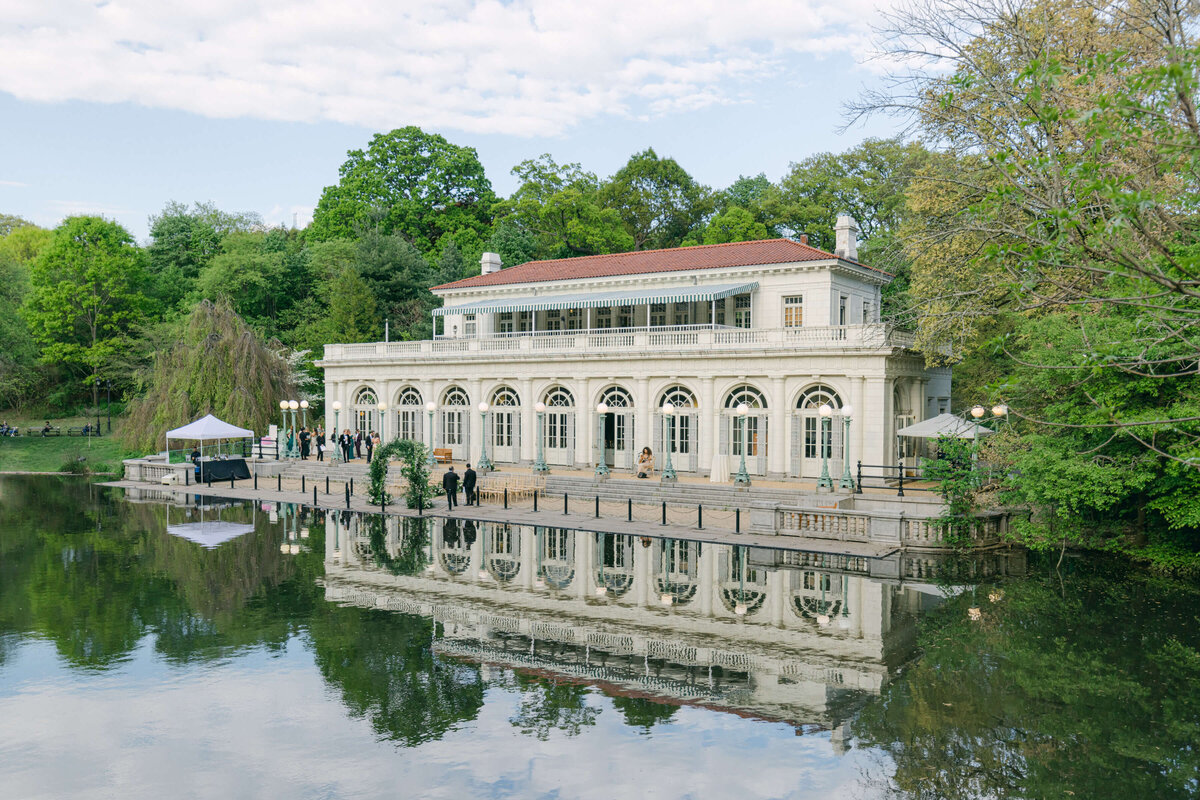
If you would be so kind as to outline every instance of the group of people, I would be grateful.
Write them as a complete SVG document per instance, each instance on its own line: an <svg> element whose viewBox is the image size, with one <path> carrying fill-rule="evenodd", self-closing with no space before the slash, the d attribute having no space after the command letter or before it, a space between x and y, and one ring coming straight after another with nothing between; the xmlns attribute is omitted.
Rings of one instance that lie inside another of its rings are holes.
<svg viewBox="0 0 1200 800"><path fill-rule="evenodd" d="M5 421L0 422L0 436L7 436L12 437L19 436L20 434L19 428L15 426L11 426Z"/></svg>
<svg viewBox="0 0 1200 800"><path fill-rule="evenodd" d="M477 474L472 468L468 462L461 477L462 487L464 491L464 505L470 506L472 505L479 506L478 494L476 490L477 482ZM450 465L443 476L442 485L446 495L449 510L454 509L458 503L457 498L460 476L455 471L454 466Z"/></svg>
<svg viewBox="0 0 1200 800"><path fill-rule="evenodd" d="M372 430L367 432L359 431L352 432L348 427L340 434L327 434L322 426L318 426L312 431L303 426L296 435L289 429L286 440L286 448L289 452L294 446L298 445L301 460L308 460L315 449L316 461L324 461L325 450L331 445L339 448L343 461L347 462L357 458L364 458L363 451L368 462L372 459L374 450L381 445L381 439L378 433Z"/></svg>

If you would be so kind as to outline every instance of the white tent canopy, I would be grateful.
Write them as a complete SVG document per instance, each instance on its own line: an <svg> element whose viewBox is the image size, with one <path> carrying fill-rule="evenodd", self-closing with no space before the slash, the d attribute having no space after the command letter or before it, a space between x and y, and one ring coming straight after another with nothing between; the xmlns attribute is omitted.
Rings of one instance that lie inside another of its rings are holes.
<svg viewBox="0 0 1200 800"><path fill-rule="evenodd" d="M210 414L204 417L186 425L167 432L166 440L177 439L207 441L223 439L253 438L254 434L251 430L240 428L225 422Z"/></svg>
<svg viewBox="0 0 1200 800"><path fill-rule="evenodd" d="M897 431L897 436L932 439L942 436L970 439L993 433L990 429L948 413L944 413L930 419L907 426Z"/></svg>
<svg viewBox="0 0 1200 800"><path fill-rule="evenodd" d="M238 523L219 520L172 524L168 524L167 529L168 534L190 540L208 549L212 549L227 541L254 531L255 527L250 523Z"/></svg>

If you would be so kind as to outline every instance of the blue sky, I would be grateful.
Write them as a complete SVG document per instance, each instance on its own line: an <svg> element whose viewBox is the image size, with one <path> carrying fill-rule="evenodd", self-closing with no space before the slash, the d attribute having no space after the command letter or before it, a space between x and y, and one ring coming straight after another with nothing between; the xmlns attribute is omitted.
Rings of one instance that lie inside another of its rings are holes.
<svg viewBox="0 0 1200 800"><path fill-rule="evenodd" d="M843 103L878 81L881 65L866 61L877 5L871 0L748 0L742 3L659 3L450 0L408 6L379 0L348 7L330 0L209 0L203 8L144 0L86 3L46 0L7 11L0 23L0 209L49 226L72 213L99 213L122 222L141 240L147 235L147 218L170 200L211 201L230 211L258 211L269 224L306 223L323 187L334 182L347 150L364 146L373 133L412 124L476 148L497 192L508 195L516 186L508 170L519 161L548 151L559 162L577 161L602 176L611 174L634 152L649 146L676 159L702 182L719 189L741 175L762 172L777 180L793 162L819 151L847 149L868 135L890 135L895 129L885 120L838 135Z"/></svg>

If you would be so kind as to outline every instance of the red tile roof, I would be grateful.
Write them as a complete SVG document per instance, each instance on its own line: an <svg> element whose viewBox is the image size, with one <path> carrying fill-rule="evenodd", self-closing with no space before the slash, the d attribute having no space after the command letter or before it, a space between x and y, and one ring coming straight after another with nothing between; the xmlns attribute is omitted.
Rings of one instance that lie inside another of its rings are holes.
<svg viewBox="0 0 1200 800"><path fill-rule="evenodd" d="M626 275L721 268L835 259L835 255L789 239L766 240L643 251L528 262L489 274L473 276L438 286L433 289L460 289L488 286L610 277Z"/></svg>

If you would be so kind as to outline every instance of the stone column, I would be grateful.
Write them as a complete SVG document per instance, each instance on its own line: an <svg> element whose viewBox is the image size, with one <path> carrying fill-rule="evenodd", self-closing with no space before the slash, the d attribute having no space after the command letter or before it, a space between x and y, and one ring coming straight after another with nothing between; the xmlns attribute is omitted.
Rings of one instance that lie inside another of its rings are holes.
<svg viewBox="0 0 1200 800"><path fill-rule="evenodd" d="M436 447L436 438L430 428L430 417L424 406L428 402L432 401L438 406L433 415L433 425L435 431L438 424L440 415L440 399L438 395L439 388L432 379L422 382L421 388L422 394L421 423L420 428L423 434L422 440L426 447Z"/></svg>
<svg viewBox="0 0 1200 800"><path fill-rule="evenodd" d="M785 394L785 379L780 376L772 378L771 395L768 399L769 407L769 427L767 440L768 454L768 471L772 473L785 474L789 448L789 436L786 428L787 412L787 398Z"/></svg>
<svg viewBox="0 0 1200 800"><path fill-rule="evenodd" d="M715 424L718 419L714 390L714 377L702 377L701 382L701 391L698 400L700 407L698 417L699 430L698 435L700 439L698 472L703 475L708 474L711 470L713 459L717 452L719 432Z"/></svg>
<svg viewBox="0 0 1200 800"><path fill-rule="evenodd" d="M483 395L481 379L472 379L467 382L468 391L471 405L468 410L469 440L471 452L466 454L465 460L474 463L478 462L482 449L483 441L481 413L477 410L479 403L486 400ZM494 461L494 455L489 453L489 457Z"/></svg>
<svg viewBox="0 0 1200 800"><path fill-rule="evenodd" d="M592 580L590 567L594 545L595 534L583 532L576 532L575 551L575 578L573 587L575 591L575 596L580 599L586 599L592 589Z"/></svg>
<svg viewBox="0 0 1200 800"><path fill-rule="evenodd" d="M536 539L533 527L527 526L518 527L516 534L520 539L520 573L521 577L520 586L526 590L532 590L535 575L538 569Z"/></svg>
<svg viewBox="0 0 1200 800"><path fill-rule="evenodd" d="M721 604L716 599L716 595L719 591L719 583L717 573L716 547L728 548L727 544L715 546L706 544L702 547L699 561L698 572L698 593L700 600L700 612L703 617L713 617L714 602L717 607Z"/></svg>
<svg viewBox="0 0 1200 800"><path fill-rule="evenodd" d="M652 426L655 420L654 411L654 403L650 393L648 376L644 376L637 379L635 401L635 438L632 443L635 454L641 452L642 447L648 446L653 448L654 432ZM654 453L656 472L661 470L665 461L665 454Z"/></svg>
<svg viewBox="0 0 1200 800"><path fill-rule="evenodd" d="M786 579L789 573L778 568L769 573L767 584L767 597L764 604L769 612L771 624L782 627L787 603L791 600L787 595Z"/></svg>
<svg viewBox="0 0 1200 800"><path fill-rule="evenodd" d="M531 378L527 378L520 381L521 404L520 452L520 461L530 463L536 458L537 428L537 419L534 407L540 399L533 394L533 382Z"/></svg>
<svg viewBox="0 0 1200 800"><path fill-rule="evenodd" d="M866 461L863 448L865 421L867 417L865 390L865 377L857 376L851 380L851 393L855 414L852 420L851 443L851 469L855 471L858 460Z"/></svg>

